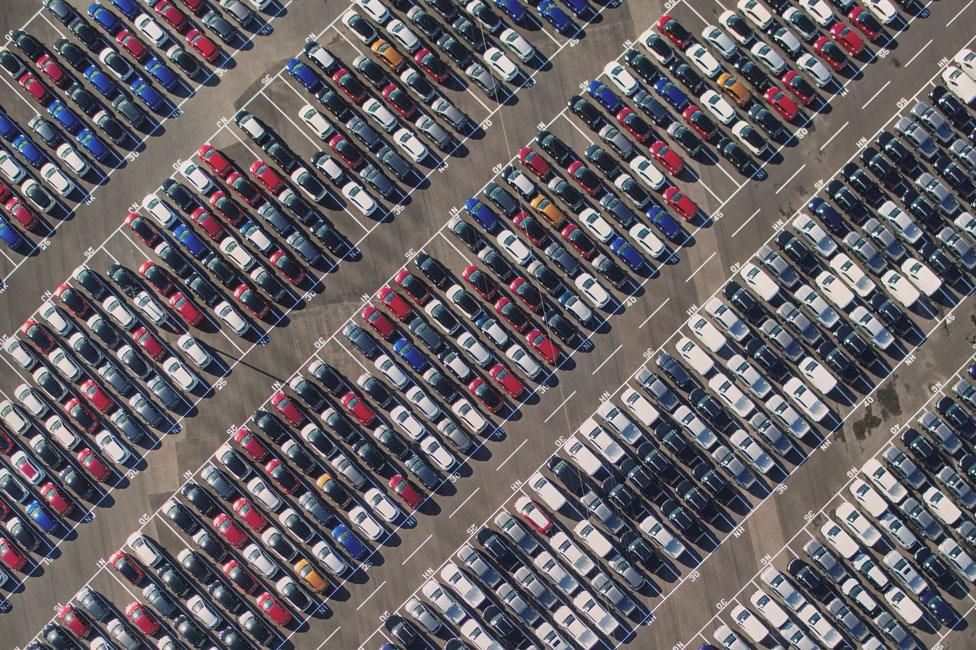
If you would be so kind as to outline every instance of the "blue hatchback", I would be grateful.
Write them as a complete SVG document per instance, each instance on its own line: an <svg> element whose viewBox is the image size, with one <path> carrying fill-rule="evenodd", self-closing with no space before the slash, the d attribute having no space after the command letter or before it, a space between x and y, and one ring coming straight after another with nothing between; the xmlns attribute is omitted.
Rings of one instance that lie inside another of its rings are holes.
<svg viewBox="0 0 976 650"><path fill-rule="evenodd" d="M64 129L72 134L76 134L82 129L84 125L78 117L60 100L53 100L47 107L48 112Z"/></svg>
<svg viewBox="0 0 976 650"><path fill-rule="evenodd" d="M541 0L538 5L538 9L543 18L555 27L560 33L564 33L572 24L567 14L558 7L553 0Z"/></svg>
<svg viewBox="0 0 976 650"><path fill-rule="evenodd" d="M297 80L302 84L305 89L312 93L317 93L322 86L321 79L314 71L296 58L293 58L288 61L287 68L288 72Z"/></svg>
<svg viewBox="0 0 976 650"><path fill-rule="evenodd" d="M90 130L86 128L79 132L76 138L80 145L97 160L100 162L106 162L109 156L109 149L105 143L96 135Z"/></svg>
<svg viewBox="0 0 976 650"><path fill-rule="evenodd" d="M587 91L590 96L612 113L616 113L622 106L622 101L614 92L601 82L593 80L589 82L587 86Z"/></svg>
<svg viewBox="0 0 976 650"><path fill-rule="evenodd" d="M19 128L16 125L7 115L7 114L0 109L0 136L9 141L14 139L20 132Z"/></svg>
<svg viewBox="0 0 976 650"><path fill-rule="evenodd" d="M490 233L495 231L499 227L500 221L498 215L476 198L469 198L465 204L465 211L486 231Z"/></svg>
<svg viewBox="0 0 976 650"><path fill-rule="evenodd" d="M57 529L59 526L58 522L50 516L42 505L38 501L34 500L27 506L26 511L28 515L45 533L49 533Z"/></svg>
<svg viewBox="0 0 976 650"><path fill-rule="evenodd" d="M99 68L93 64L88 66L83 73L85 77L104 97L111 100L115 98L119 91L118 85L106 74Z"/></svg>
<svg viewBox="0 0 976 650"><path fill-rule="evenodd" d="M582 18L586 16L590 13L590 8L587 0L561 0L577 18Z"/></svg>
<svg viewBox="0 0 976 650"><path fill-rule="evenodd" d="M331 535L334 541L338 543L352 556L357 559L364 557L368 553L368 549L348 527L342 523L333 528Z"/></svg>
<svg viewBox="0 0 976 650"><path fill-rule="evenodd" d="M660 206L655 205L647 210L646 215L651 224L658 228L671 241L676 242L682 238L683 231L677 222Z"/></svg>
<svg viewBox="0 0 976 650"><path fill-rule="evenodd" d="M411 342L404 338L399 338L394 345L394 350L416 373L421 374L430 368L430 364L424 355Z"/></svg>
<svg viewBox="0 0 976 650"><path fill-rule="evenodd" d="M130 85L130 89L134 95L148 107L152 111L158 112L165 108L166 103L163 97L148 83L142 77L137 77Z"/></svg>
<svg viewBox="0 0 976 650"><path fill-rule="evenodd" d="M516 0L494 0L494 3L497 8L501 10L513 20L518 23L524 22L525 14L525 8Z"/></svg>
<svg viewBox="0 0 976 650"><path fill-rule="evenodd" d="M90 4L87 10L87 14L107 32L114 37L121 29L122 25L118 18L113 13L97 2Z"/></svg>
<svg viewBox="0 0 976 650"><path fill-rule="evenodd" d="M158 57L153 57L148 60L144 66L151 76L163 86L166 90L171 91L178 85L178 78Z"/></svg>
<svg viewBox="0 0 976 650"><path fill-rule="evenodd" d="M47 157L43 153L26 135L21 134L14 139L12 143L14 148L34 167L40 167L43 163L47 161Z"/></svg>
<svg viewBox="0 0 976 650"><path fill-rule="evenodd" d="M113 5L124 15L131 20L135 20L141 11L135 0L110 0Z"/></svg>
<svg viewBox="0 0 976 650"><path fill-rule="evenodd" d="M0 216L0 238L10 249L19 249L24 245L24 241L19 233L4 217Z"/></svg>
<svg viewBox="0 0 976 650"><path fill-rule="evenodd" d="M617 236L611 243L610 247L612 252L616 254L630 268L635 272L639 271L645 267L647 263L644 257L628 242L623 237Z"/></svg>
<svg viewBox="0 0 976 650"><path fill-rule="evenodd" d="M173 231L174 236L195 259L202 259L208 255L210 251L206 244L185 224L181 223Z"/></svg>
<svg viewBox="0 0 976 650"><path fill-rule="evenodd" d="M688 97L677 87L666 78L662 78L657 80L654 85L654 90L660 95L678 111L683 111L688 103Z"/></svg>

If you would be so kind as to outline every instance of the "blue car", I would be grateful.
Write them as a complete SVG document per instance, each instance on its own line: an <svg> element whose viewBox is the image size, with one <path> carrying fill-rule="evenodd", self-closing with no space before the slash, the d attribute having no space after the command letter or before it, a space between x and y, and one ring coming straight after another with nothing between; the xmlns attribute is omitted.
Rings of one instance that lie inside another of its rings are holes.
<svg viewBox="0 0 976 650"><path fill-rule="evenodd" d="M617 255L625 264L635 272L639 271L645 267L647 263L644 257L629 243L622 237L618 236L610 244L611 251Z"/></svg>
<svg viewBox="0 0 976 650"><path fill-rule="evenodd" d="M591 13L587 0L561 0L577 18L583 18Z"/></svg>
<svg viewBox="0 0 976 650"><path fill-rule="evenodd" d="M312 93L318 92L322 86L322 82L318 75L310 68L297 59L293 58L288 61L287 68L288 72L297 80L301 83L306 90Z"/></svg>
<svg viewBox="0 0 976 650"><path fill-rule="evenodd" d="M500 221L499 217L489 208L476 198L471 198L466 201L465 206L465 211L486 231L490 233L495 231L499 227Z"/></svg>
<svg viewBox="0 0 976 650"><path fill-rule="evenodd" d="M181 223L173 231L174 236L195 259L202 259L208 255L210 251L206 244L185 224Z"/></svg>
<svg viewBox="0 0 976 650"><path fill-rule="evenodd" d="M83 73L85 77L104 97L110 100L114 99L119 92L119 87L112 79L99 68L93 64L88 66Z"/></svg>
<svg viewBox="0 0 976 650"><path fill-rule="evenodd" d="M135 0L110 0L113 5L124 15L130 20L135 20L141 11Z"/></svg>
<svg viewBox="0 0 976 650"><path fill-rule="evenodd" d="M827 229L836 234L846 232L846 227L844 222L839 214L830 204L820 197L814 197L808 203L807 207L813 213L826 225Z"/></svg>
<svg viewBox="0 0 976 650"><path fill-rule="evenodd" d="M525 8L516 0L494 0L494 4L514 21L520 23L524 21L525 15Z"/></svg>
<svg viewBox="0 0 976 650"><path fill-rule="evenodd" d="M590 96L612 113L616 113L622 106L622 101L614 92L601 82L593 80L587 84L587 91Z"/></svg>
<svg viewBox="0 0 976 650"><path fill-rule="evenodd" d="M80 145L99 162L105 162L108 160L110 151L106 144L96 135L90 130L86 128L81 131L77 134L76 138Z"/></svg>
<svg viewBox="0 0 976 650"><path fill-rule="evenodd" d="M647 210L646 215L651 224L658 228L671 242L677 242L683 238L683 231L677 222L660 206L656 205Z"/></svg>
<svg viewBox="0 0 976 650"><path fill-rule="evenodd" d="M114 36L122 29L122 25L120 21L113 13L97 2L90 4L87 10L87 14L110 35Z"/></svg>
<svg viewBox="0 0 976 650"><path fill-rule="evenodd" d="M431 367L426 358L411 342L404 338L399 338L394 345L394 351L416 372L421 374Z"/></svg>
<svg viewBox="0 0 976 650"><path fill-rule="evenodd" d="M679 112L684 110L688 103L688 98L681 90L667 79L662 77L655 82L654 86L654 90L660 95Z"/></svg>
<svg viewBox="0 0 976 650"><path fill-rule="evenodd" d="M82 129L84 125L78 117L60 100L53 100L47 107L48 113L67 131L72 134L76 134Z"/></svg>
<svg viewBox="0 0 976 650"><path fill-rule="evenodd" d="M130 89L134 95L148 107L152 111L159 112L166 107L166 102L162 96L148 83L142 77L137 77L130 85Z"/></svg>
<svg viewBox="0 0 976 650"><path fill-rule="evenodd" d="M368 553L368 549L348 527L342 523L333 528L331 535L334 541L338 543L352 556L357 559L364 557Z"/></svg>
<svg viewBox="0 0 976 650"><path fill-rule="evenodd" d="M50 516L42 505L38 501L34 500L27 506L26 511L28 515L45 533L49 533L57 529L59 526L58 522Z"/></svg>
<svg viewBox="0 0 976 650"><path fill-rule="evenodd" d="M37 146L25 135L21 134L14 139L12 143L13 147L35 168L39 168L43 163L47 161L47 158Z"/></svg>
<svg viewBox="0 0 976 650"><path fill-rule="evenodd" d="M0 239L10 248L15 250L23 247L24 241L19 233L4 217L0 216Z"/></svg>
<svg viewBox="0 0 976 650"><path fill-rule="evenodd" d="M557 29L563 35L572 25L570 18L557 6L553 0L541 0L538 5L538 9L543 18Z"/></svg>
<svg viewBox="0 0 976 650"><path fill-rule="evenodd" d="M14 139L20 132L19 128L16 125L7 115L7 114L0 109L0 136L9 141Z"/></svg>
<svg viewBox="0 0 976 650"><path fill-rule="evenodd" d="M171 91L178 85L179 79L158 57L153 57L148 60L144 66L151 76L163 86L166 90Z"/></svg>

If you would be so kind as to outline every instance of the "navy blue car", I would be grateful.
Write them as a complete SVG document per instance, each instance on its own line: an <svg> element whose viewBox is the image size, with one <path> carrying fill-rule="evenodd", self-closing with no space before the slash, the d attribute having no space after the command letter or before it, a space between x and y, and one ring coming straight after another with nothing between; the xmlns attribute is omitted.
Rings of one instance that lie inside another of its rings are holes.
<svg viewBox="0 0 976 650"><path fill-rule="evenodd" d="M333 528L331 535L334 541L338 543L352 556L357 559L364 557L368 553L368 549L348 527L342 523Z"/></svg>
<svg viewBox="0 0 976 650"><path fill-rule="evenodd" d="M524 22L525 14L525 8L516 0L494 0L494 3L497 8L501 10L513 20L518 23Z"/></svg>
<svg viewBox="0 0 976 650"><path fill-rule="evenodd" d="M612 113L616 113L622 106L622 101L614 92L601 82L593 80L589 82L587 86L587 91L590 96Z"/></svg>
<svg viewBox="0 0 976 650"><path fill-rule="evenodd" d="M288 72L297 80L302 84L305 89L312 93L318 92L322 86L322 82L318 75L309 67L304 64L296 58L293 58L288 61L287 68Z"/></svg>
<svg viewBox="0 0 976 650"><path fill-rule="evenodd" d="M21 248L24 244L24 240L16 229L4 217L0 216L0 239L9 247L14 250Z"/></svg>
<svg viewBox="0 0 976 650"><path fill-rule="evenodd" d="M113 5L124 15L131 20L135 20L141 11L135 0L110 0Z"/></svg>
<svg viewBox="0 0 976 650"><path fill-rule="evenodd" d="M148 83L139 76L130 85L130 89L135 96L154 112L159 112L166 107L166 102L162 96Z"/></svg>
<svg viewBox="0 0 976 650"><path fill-rule="evenodd" d="M115 36L122 28L122 23L113 13L97 2L90 4L87 10L87 14L110 35Z"/></svg>
<svg viewBox="0 0 976 650"><path fill-rule="evenodd" d="M96 135L90 130L86 128L82 130L77 134L76 138L80 145L99 162L105 162L108 160L110 151L107 145Z"/></svg>
<svg viewBox="0 0 976 650"><path fill-rule="evenodd" d="M151 76L163 86L166 90L171 91L178 85L178 78L158 57L153 57L148 60L144 66Z"/></svg>
<svg viewBox="0 0 976 650"><path fill-rule="evenodd" d="M72 134L76 134L82 129L84 125L74 112L70 109L60 100L56 100L51 101L47 108L49 114L67 131Z"/></svg>
<svg viewBox="0 0 976 650"><path fill-rule="evenodd" d="M499 226L500 220L496 213L495 213L477 198L471 198L466 201L465 206L465 211L486 231L490 233L495 231Z"/></svg>
<svg viewBox="0 0 976 650"><path fill-rule="evenodd" d="M20 134L20 131L16 125L7 115L7 114L0 109L0 136L9 141L14 139L18 135Z"/></svg>
<svg viewBox="0 0 976 650"><path fill-rule="evenodd" d="M845 223L837 211L826 201L819 197L814 197L808 203L807 208L816 215L832 233L838 234L846 231Z"/></svg>
<svg viewBox="0 0 976 650"><path fill-rule="evenodd" d="M88 66L83 73L85 77L104 97L111 100L118 94L119 88L113 79L106 74L99 68L93 64Z"/></svg>
<svg viewBox="0 0 976 650"><path fill-rule="evenodd" d="M42 505L36 500L34 500L27 506L26 511L28 515L45 533L49 533L57 529L59 526L58 522L50 516Z"/></svg>
<svg viewBox="0 0 976 650"><path fill-rule="evenodd" d="M646 215L651 224L658 228L670 241L677 242L682 238L683 231L677 222L660 206L655 205L647 210Z"/></svg>
<svg viewBox="0 0 976 650"><path fill-rule="evenodd" d="M666 78L661 77L654 85L654 90L660 95L679 112L684 110L688 103L688 98L680 89Z"/></svg>
<svg viewBox="0 0 976 650"><path fill-rule="evenodd" d="M636 272L642 270L646 265L646 260L635 248L622 237L618 236L610 244L611 251L617 255L630 268Z"/></svg>
<svg viewBox="0 0 976 650"><path fill-rule="evenodd" d="M399 338L394 345L394 350L413 370L419 374L423 373L431 366L426 358L411 342L404 338Z"/></svg>
<svg viewBox="0 0 976 650"><path fill-rule="evenodd" d="M47 161L47 157L43 153L26 135L20 134L12 142L13 146L33 167L37 168Z"/></svg>
<svg viewBox="0 0 976 650"><path fill-rule="evenodd" d="M589 14L590 10L587 0L562 0L563 4L567 6L574 15L578 18L583 18Z"/></svg>
<svg viewBox="0 0 976 650"><path fill-rule="evenodd" d="M206 257L210 253L209 249L203 241L185 224L181 223L173 231L174 236L190 253L194 258L199 259Z"/></svg>
<svg viewBox="0 0 976 650"><path fill-rule="evenodd" d="M557 6L553 0L541 0L537 7L540 13L544 19L556 28L559 33L564 34L572 27L572 23L568 15Z"/></svg>

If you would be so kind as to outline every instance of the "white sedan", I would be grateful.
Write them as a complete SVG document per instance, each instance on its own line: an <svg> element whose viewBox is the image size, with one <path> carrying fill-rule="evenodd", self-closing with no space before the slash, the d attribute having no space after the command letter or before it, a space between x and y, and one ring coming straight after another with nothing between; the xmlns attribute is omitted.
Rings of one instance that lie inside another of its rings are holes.
<svg viewBox="0 0 976 650"><path fill-rule="evenodd" d="M707 77L712 79L718 76L722 69L722 67L714 56L710 54L706 48L699 44L694 44L685 51L685 54L696 67Z"/></svg>
<svg viewBox="0 0 976 650"><path fill-rule="evenodd" d="M574 282L576 286L587 300L594 306L599 309L604 307L610 302L610 295L602 285L589 273L583 272L576 278Z"/></svg>
<svg viewBox="0 0 976 650"><path fill-rule="evenodd" d="M379 206L375 199L358 183L354 181L350 181L341 188L342 196L361 213L365 216L369 216L375 212Z"/></svg>
<svg viewBox="0 0 976 650"><path fill-rule="evenodd" d="M872 517L877 518L886 511L888 507L885 501L868 483L861 479L855 479L849 486L849 491L854 498Z"/></svg>
<svg viewBox="0 0 976 650"><path fill-rule="evenodd" d="M827 68L822 62L812 55L808 53L803 53L797 60L797 65L799 69L808 74L819 88L823 88L829 85L833 81L833 77Z"/></svg>
<svg viewBox="0 0 976 650"><path fill-rule="evenodd" d="M497 235L496 240L500 247L513 261L522 266L526 266L534 259L532 253L524 243L513 233L510 230L504 229Z"/></svg>
<svg viewBox="0 0 976 650"><path fill-rule="evenodd" d="M967 105L971 105L976 99L976 81L962 70L955 66L950 65L944 69L941 76L943 81L951 92L960 100Z"/></svg>
<svg viewBox="0 0 976 650"><path fill-rule="evenodd" d="M750 50L754 57L758 59L769 71L778 77L786 68L786 64L782 57L766 43L759 41Z"/></svg>
<svg viewBox="0 0 976 650"><path fill-rule="evenodd" d="M400 128L393 136L395 142L415 163L419 163L428 156L429 152L426 146L409 130L405 128Z"/></svg>
<svg viewBox="0 0 976 650"><path fill-rule="evenodd" d="M636 223L629 231L630 235L645 252L655 258L659 258L667 252L667 248L663 242L647 227L640 223Z"/></svg>
<svg viewBox="0 0 976 650"><path fill-rule="evenodd" d="M825 28L830 26L835 21L835 15L826 3L822 0L799 0L799 6L811 16L820 26Z"/></svg>
<svg viewBox="0 0 976 650"><path fill-rule="evenodd" d="M434 436L428 435L421 440L418 446L436 465L446 472L450 472L457 463L457 458L440 443Z"/></svg>
<svg viewBox="0 0 976 650"><path fill-rule="evenodd" d="M157 47L165 45L168 40L167 34L157 22L146 13L140 13L135 20L135 24L139 31L153 44Z"/></svg>
<svg viewBox="0 0 976 650"><path fill-rule="evenodd" d="M701 33L703 40L717 50L725 59L730 60L735 56L737 49L735 45L729 36L715 25L707 25L703 29Z"/></svg>
<svg viewBox="0 0 976 650"><path fill-rule="evenodd" d="M736 114L733 108L723 97L713 90L709 90L701 95L700 99L705 108L715 116L723 125L729 125L736 120Z"/></svg>
<svg viewBox="0 0 976 650"><path fill-rule="evenodd" d="M519 69L502 51L495 47L489 47L484 53L483 58L488 67L497 75L509 82L513 82L519 76Z"/></svg>
<svg viewBox="0 0 976 650"><path fill-rule="evenodd" d="M943 281L924 263L914 258L907 258L901 265L901 271L916 288L927 296L930 297L940 290Z"/></svg>
<svg viewBox="0 0 976 650"><path fill-rule="evenodd" d="M382 527L362 506L356 505L349 510L348 514L351 522L358 527L366 537L374 541L379 541L383 535L384 531Z"/></svg>
<svg viewBox="0 0 976 650"><path fill-rule="evenodd" d="M607 76L617 87L624 94L629 97L635 95L641 87L632 74L620 64L615 62L610 62L604 68L604 72Z"/></svg>
<svg viewBox="0 0 976 650"><path fill-rule="evenodd" d="M191 161L186 161L180 168L180 172L195 189L202 194L208 195L214 187L214 183L208 174L202 168Z"/></svg>
<svg viewBox="0 0 976 650"><path fill-rule="evenodd" d="M77 151L73 146L66 142L58 146L55 152L58 158L76 175L80 177L85 176L88 172L90 168L88 163Z"/></svg>
<svg viewBox="0 0 976 650"><path fill-rule="evenodd" d="M48 162L43 165L40 169L41 178L56 192L63 198L67 198L75 191L76 187L73 181L68 178L55 164Z"/></svg>
<svg viewBox="0 0 976 650"><path fill-rule="evenodd" d="M797 377L793 377L784 384L783 388L786 393L793 401L798 406L811 418L818 423L825 418L829 411L822 401Z"/></svg>
<svg viewBox="0 0 976 650"><path fill-rule="evenodd" d="M834 514L847 529L862 543L870 547L875 545L881 538L881 534L873 524L859 511L850 503L844 502L835 509Z"/></svg>
<svg viewBox="0 0 976 650"><path fill-rule="evenodd" d="M861 2L879 21L886 25L890 25L895 22L899 15L895 7L890 0L861 0Z"/></svg>

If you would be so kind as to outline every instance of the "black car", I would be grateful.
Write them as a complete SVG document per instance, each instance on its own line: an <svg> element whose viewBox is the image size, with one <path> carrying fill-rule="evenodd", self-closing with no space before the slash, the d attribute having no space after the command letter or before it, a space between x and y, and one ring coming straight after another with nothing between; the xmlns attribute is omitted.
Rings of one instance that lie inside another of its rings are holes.
<svg viewBox="0 0 976 650"><path fill-rule="evenodd" d="M408 459L413 452L400 436L387 427L381 427L373 434L376 438L393 456L402 461Z"/></svg>
<svg viewBox="0 0 976 650"><path fill-rule="evenodd" d="M672 122L671 116L666 107L649 93L645 91L640 91L633 99L635 106L650 117L657 126L666 127Z"/></svg>
<svg viewBox="0 0 976 650"><path fill-rule="evenodd" d="M591 144L585 149L584 154L585 159L590 162L602 172L608 179L612 180L618 177L623 171L618 161L604 149L596 144Z"/></svg>
<svg viewBox="0 0 976 650"><path fill-rule="evenodd" d="M55 41L55 51L73 67L77 70L83 71L91 64L91 60L79 46L66 38L62 37Z"/></svg>
<svg viewBox="0 0 976 650"><path fill-rule="evenodd" d="M441 25L433 16L425 11L419 6L409 8L408 15L410 20L429 41L436 41L443 32Z"/></svg>
<svg viewBox="0 0 976 650"><path fill-rule="evenodd" d="M671 380L676 386L686 391L691 391L699 385L690 375L681 363L677 361L674 357L667 353L661 352L656 360L656 364Z"/></svg>
<svg viewBox="0 0 976 650"><path fill-rule="evenodd" d="M662 506L662 512L671 524L684 536L690 539L695 540L699 539L703 532L699 525L685 508L672 499L668 499Z"/></svg>
<svg viewBox="0 0 976 650"><path fill-rule="evenodd" d="M846 216L859 225L863 225L873 214L856 195L839 180L832 180L825 186L824 191L844 212Z"/></svg>
<svg viewBox="0 0 976 650"><path fill-rule="evenodd" d="M481 27L476 25L466 17L462 16L456 19L452 24L454 30L472 46L479 54L483 54L486 50L488 46L484 33Z"/></svg>
<svg viewBox="0 0 976 650"><path fill-rule="evenodd" d="M825 340L818 345L817 349L817 353L825 365L846 381L850 381L856 378L859 374L858 366L852 362L850 358L846 355L830 341Z"/></svg>
<svg viewBox="0 0 976 650"><path fill-rule="evenodd" d="M737 498L735 491L727 479L717 471L704 459L700 459L692 468L692 475L716 498L723 503L728 504L732 501Z"/></svg>
<svg viewBox="0 0 976 650"><path fill-rule="evenodd" d="M492 247L484 248L478 256L485 264L489 268L506 284L516 277L516 273L510 262L500 253Z"/></svg>
<svg viewBox="0 0 976 650"><path fill-rule="evenodd" d="M724 138L718 142L716 146L721 156L731 163L736 170L745 175L748 175L752 173L754 166L752 159L740 145L728 138Z"/></svg>
<svg viewBox="0 0 976 650"><path fill-rule="evenodd" d="M940 174L965 200L970 201L976 193L976 188L973 183L967 172L957 163L940 156L940 160L935 164Z"/></svg>
<svg viewBox="0 0 976 650"><path fill-rule="evenodd" d="M439 261L426 253L422 251L415 256L413 261L425 276L440 290L445 290L452 282L451 275L445 266Z"/></svg>
<svg viewBox="0 0 976 650"><path fill-rule="evenodd" d="M928 96L932 101L947 118L961 130L966 133L971 132L976 126L964 104L944 87L940 85L936 85L930 92Z"/></svg>
<svg viewBox="0 0 976 650"><path fill-rule="evenodd" d="M733 422L731 418L718 401L708 393L700 388L696 388L689 393L689 399L713 426L723 430L730 426Z"/></svg>
<svg viewBox="0 0 976 650"><path fill-rule="evenodd" d="M42 43L33 36L22 30L15 30L10 33L10 38L18 49L25 53L32 61L36 59L46 52L46 49Z"/></svg>
<svg viewBox="0 0 976 650"><path fill-rule="evenodd" d="M752 323L757 324L763 321L767 317L767 312L753 296L745 289L735 281L730 281L723 287L723 292L736 309Z"/></svg>
<svg viewBox="0 0 976 650"><path fill-rule="evenodd" d="M769 110L755 102L748 110L749 117L765 131L773 140L777 140L783 132L783 128L780 122Z"/></svg>
<svg viewBox="0 0 976 650"><path fill-rule="evenodd" d="M212 515L216 507L214 502L207 491L191 480L181 488L181 494L199 511L206 516Z"/></svg>
<svg viewBox="0 0 976 650"><path fill-rule="evenodd" d="M881 204L886 197L876 182L870 179L864 171L854 163L850 162L845 165L842 169L842 174L847 181L855 191L859 193L872 207L876 207Z"/></svg>
<svg viewBox="0 0 976 650"><path fill-rule="evenodd" d="M940 455L927 438L914 429L910 428L903 432L900 438L902 442L907 448L910 454L930 469L937 470L942 464L942 460Z"/></svg>
<svg viewBox="0 0 976 650"><path fill-rule="evenodd" d="M590 102L580 95L574 95L568 100L568 105L572 112L575 114L594 131L598 131L606 124L606 120L597 108Z"/></svg>
<svg viewBox="0 0 976 650"><path fill-rule="evenodd" d="M889 190L893 190L903 184L903 180L900 174L891 162L877 150L870 146L864 148L861 152L861 160L865 165Z"/></svg>
<svg viewBox="0 0 976 650"><path fill-rule="evenodd" d="M458 218L451 226L451 230L467 245L469 249L476 253L480 251L486 245L484 240L476 228L471 224Z"/></svg>
<svg viewBox="0 0 976 650"><path fill-rule="evenodd" d="M444 34L435 42L439 49L450 59L462 69L466 68L471 64L472 60L471 53L459 41L449 34Z"/></svg>
<svg viewBox="0 0 976 650"><path fill-rule="evenodd" d="M360 442L355 445L353 450L358 457L369 467L378 473L382 473L386 465L385 459L374 446L367 442Z"/></svg>
<svg viewBox="0 0 976 650"><path fill-rule="evenodd" d="M701 93L704 83L701 76L690 66L679 59L675 59L680 62L672 68L673 75L696 96Z"/></svg>
<svg viewBox="0 0 976 650"><path fill-rule="evenodd" d="M404 463L404 467L410 472L429 490L434 490L440 485L441 480L430 466L421 458L415 452Z"/></svg>
<svg viewBox="0 0 976 650"><path fill-rule="evenodd" d="M166 53L167 57L181 69L189 78L194 79L197 77L200 71L200 66L192 55L188 54L185 49L177 45L173 45Z"/></svg>
<svg viewBox="0 0 976 650"><path fill-rule="evenodd" d="M424 378L434 391L444 399L448 403L452 403L458 398L458 391L455 384L445 375L439 371L432 368L425 373Z"/></svg>
<svg viewBox="0 0 976 650"><path fill-rule="evenodd" d="M802 272L810 275L819 269L819 263L816 257L805 244L793 235L785 231L781 231L777 236L776 241L780 248L785 252L787 256L797 264Z"/></svg>
<svg viewBox="0 0 976 650"><path fill-rule="evenodd" d="M693 130L681 124L674 122L667 129L668 133L690 156L694 157L700 152L702 145L702 140Z"/></svg>
<svg viewBox="0 0 976 650"><path fill-rule="evenodd" d="M926 242L920 247L919 252L922 257L940 278L950 285L953 285L959 281L962 276L960 268L948 258L948 257L937 245L932 242Z"/></svg>
<svg viewBox="0 0 976 650"><path fill-rule="evenodd" d="M782 383L789 375L789 370L780 358L773 350L756 338L749 338L746 343L746 350L750 357L754 360L772 377L778 382Z"/></svg>
<svg viewBox="0 0 976 650"><path fill-rule="evenodd" d="M343 333L350 342L365 356L370 359L377 357L381 352L381 350L371 335L355 324L350 323L343 329Z"/></svg>
<svg viewBox="0 0 976 650"><path fill-rule="evenodd" d="M660 76L660 72L654 63L647 56L635 49L631 48L625 53L624 58L627 63L641 79L649 85L653 85Z"/></svg>
<svg viewBox="0 0 976 650"><path fill-rule="evenodd" d="M326 109L342 122L346 122L351 115L349 104L336 92L327 87L319 91L316 96Z"/></svg>
<svg viewBox="0 0 976 650"><path fill-rule="evenodd" d="M764 93L772 84L771 80L761 68L746 57L741 57L736 66L740 73L741 77L746 80L761 93Z"/></svg>
<svg viewBox="0 0 976 650"><path fill-rule="evenodd" d="M898 335L902 336L909 332L913 327L911 322L900 308L885 295L879 292L875 292L871 297L870 302L873 312L878 315L884 324L894 330Z"/></svg>
<svg viewBox="0 0 976 650"><path fill-rule="evenodd" d="M547 462L547 466L552 473L558 478L569 491L578 496L582 496L585 490L583 479L577 466L568 462L557 456L552 456Z"/></svg>
<svg viewBox="0 0 976 650"><path fill-rule="evenodd" d="M878 136L876 141L883 153L889 158L904 172L911 177L915 177L920 170L920 162L915 156L897 137L886 131L882 131Z"/></svg>
<svg viewBox="0 0 976 650"><path fill-rule="evenodd" d="M521 566L522 562L513 552L508 544L502 537L491 530L486 528L481 528L475 536L478 541L496 563L504 570L510 572Z"/></svg>
<svg viewBox="0 0 976 650"><path fill-rule="evenodd" d="M822 599L829 594L828 587L816 570L815 570L807 563L797 558L793 558L788 564L787 569L791 576L816 598Z"/></svg>
<svg viewBox="0 0 976 650"><path fill-rule="evenodd" d="M363 55L359 55L354 61L353 67L376 89L381 89L389 83L389 77L384 69L371 59Z"/></svg>
<svg viewBox="0 0 976 650"><path fill-rule="evenodd" d="M672 460L665 454L652 442L646 441L638 447L637 453L652 471L653 475L660 478L670 485L674 485L676 481L680 480L681 474L677 469Z"/></svg>
<svg viewBox="0 0 976 650"><path fill-rule="evenodd" d="M568 345L572 346L577 342L580 337L578 329L568 320L559 313L553 313L546 319L546 323L550 330L561 340Z"/></svg>
<svg viewBox="0 0 976 650"><path fill-rule="evenodd" d="M536 137L536 141L561 167L565 167L578 158L572 149L556 136L547 130L543 130L538 133Z"/></svg>
<svg viewBox="0 0 976 650"><path fill-rule="evenodd" d="M615 288L620 289L624 288L629 282L629 277L617 263L602 254L593 259L593 265L597 272L608 280Z"/></svg>

